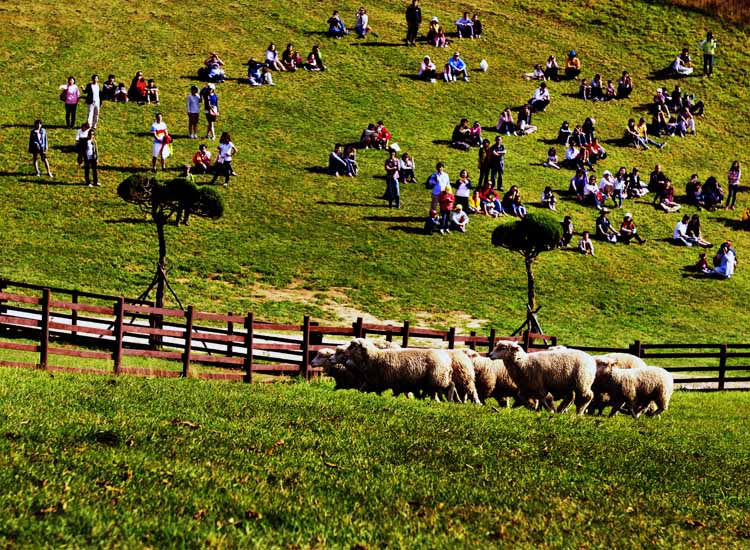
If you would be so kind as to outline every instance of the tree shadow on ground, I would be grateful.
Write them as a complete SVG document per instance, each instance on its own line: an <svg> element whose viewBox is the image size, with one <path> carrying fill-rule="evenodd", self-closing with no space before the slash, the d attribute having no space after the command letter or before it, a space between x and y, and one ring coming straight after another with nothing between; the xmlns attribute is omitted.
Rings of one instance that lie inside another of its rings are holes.
<svg viewBox="0 0 750 550"><path fill-rule="evenodd" d="M112 219L104 220L104 223L109 224L152 224L153 220L142 218L136 218L131 217L127 218Z"/></svg>

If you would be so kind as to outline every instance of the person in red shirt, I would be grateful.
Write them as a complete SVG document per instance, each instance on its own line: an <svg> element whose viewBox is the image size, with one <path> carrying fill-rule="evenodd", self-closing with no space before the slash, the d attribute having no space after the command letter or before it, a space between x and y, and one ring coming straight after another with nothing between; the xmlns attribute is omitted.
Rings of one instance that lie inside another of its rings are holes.
<svg viewBox="0 0 750 550"><path fill-rule="evenodd" d="M211 171L211 154L208 150L206 144L200 144L198 151L194 155L192 159L193 169L195 173L206 174Z"/></svg>
<svg viewBox="0 0 750 550"><path fill-rule="evenodd" d="M440 234L450 233L450 228L451 216L455 201L455 197L451 186L447 186L445 190L441 192L438 198L438 202L440 209Z"/></svg>
<svg viewBox="0 0 750 550"><path fill-rule="evenodd" d="M392 135L384 125L383 121L378 121L376 128L376 133L374 139L376 146L380 149L387 149Z"/></svg>

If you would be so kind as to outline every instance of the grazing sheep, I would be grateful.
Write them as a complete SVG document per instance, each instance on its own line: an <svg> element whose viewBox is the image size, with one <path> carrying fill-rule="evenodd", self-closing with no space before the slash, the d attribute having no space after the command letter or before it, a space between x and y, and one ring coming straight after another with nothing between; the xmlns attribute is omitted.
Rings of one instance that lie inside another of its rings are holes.
<svg viewBox="0 0 750 550"><path fill-rule="evenodd" d="M453 395L448 396L448 400L452 402L455 396L459 402L465 402L470 401L474 403L481 403L476 387L475 381L476 379L474 363L466 352L471 350L447 350L451 357L452 381L455 389Z"/></svg>
<svg viewBox="0 0 750 550"><path fill-rule="evenodd" d="M380 392L390 389L395 393L417 392L423 390L437 399L440 392L452 397L456 389L453 380L453 355L446 350L424 349L399 349L379 350L368 340L356 337L339 355L346 359L345 363L347 367L355 371L364 380L366 388L370 391Z"/></svg>
<svg viewBox="0 0 750 550"><path fill-rule="evenodd" d="M555 412L553 399L563 399L556 412L565 412L574 400L578 415L584 413L593 396L591 388L596 375L596 363L589 355L578 350L567 349L558 349L551 351L544 351L527 354L517 342L500 341L489 355L490 359L502 359L510 376L519 389L519 396L524 400L536 399L551 412Z"/></svg>
<svg viewBox="0 0 750 550"><path fill-rule="evenodd" d="M325 374L334 379L335 383L334 389L357 389L366 391L364 379L360 376L356 370L349 368L346 364L346 358L343 354L347 346L340 346L335 350L328 348L324 348L318 351L316 355L310 363L312 367L323 367ZM384 340L371 340L372 344L380 349L401 349L401 346L397 343Z"/></svg>
<svg viewBox="0 0 750 550"><path fill-rule="evenodd" d="M612 406L610 417L616 415L624 404L629 404L631 415L636 419L649 407L652 401L656 404L656 411L646 413L650 416L657 416L668 408L673 390L673 376L664 369L650 366L628 369L615 368L611 366L606 366L601 369L596 378L594 388L596 392L609 394Z"/></svg>
<svg viewBox="0 0 750 550"><path fill-rule="evenodd" d="M480 401L483 403L488 399L493 397L502 405L507 404L507 398L518 396L518 388L510 376L502 360L493 360L487 357L483 357L478 356L472 358L475 370L476 386Z"/></svg>

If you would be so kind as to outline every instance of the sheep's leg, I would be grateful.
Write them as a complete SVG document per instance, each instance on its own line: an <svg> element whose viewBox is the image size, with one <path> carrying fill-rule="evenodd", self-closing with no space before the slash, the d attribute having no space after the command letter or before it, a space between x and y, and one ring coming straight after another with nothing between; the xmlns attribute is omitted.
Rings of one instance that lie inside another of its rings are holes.
<svg viewBox="0 0 750 550"><path fill-rule="evenodd" d="M593 399L593 393L589 391L590 392L583 393L579 396L576 396L576 410L578 415L583 415L587 410L587 408Z"/></svg>
<svg viewBox="0 0 750 550"><path fill-rule="evenodd" d="M573 401L574 397L573 393L571 392L570 394L566 396L560 404L556 411L560 414L561 414L565 413L568 409Z"/></svg>
<svg viewBox="0 0 750 550"><path fill-rule="evenodd" d="M645 407L639 407L636 401L634 400L630 402L631 413L633 417L633 418L638 419L641 415Z"/></svg>
<svg viewBox="0 0 750 550"><path fill-rule="evenodd" d="M549 394L538 400L543 405L545 409L554 414L556 411L556 409L553 398Z"/></svg>
<svg viewBox="0 0 750 550"><path fill-rule="evenodd" d="M622 407L623 403L624 402L620 401L613 400L611 406L611 411L609 417L613 417L619 412L621 407Z"/></svg>

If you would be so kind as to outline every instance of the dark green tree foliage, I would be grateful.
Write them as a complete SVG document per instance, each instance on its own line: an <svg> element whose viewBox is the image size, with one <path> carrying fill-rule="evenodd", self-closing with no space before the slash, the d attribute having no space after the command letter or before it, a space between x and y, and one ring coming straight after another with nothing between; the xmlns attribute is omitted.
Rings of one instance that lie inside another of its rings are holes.
<svg viewBox="0 0 750 550"><path fill-rule="evenodd" d="M166 245L164 227L180 208L187 209L192 215L215 220L222 217L224 209L222 196L213 188L197 186L193 183L179 178L163 182L156 178L140 174L130 176L120 183L117 190L119 196L126 202L137 205L143 212L151 216L156 227L159 243L159 258L156 279L157 290L156 295L156 307L163 307L166 266Z"/></svg>
<svg viewBox="0 0 750 550"><path fill-rule="evenodd" d="M552 250L559 247L562 236L562 228L560 223L551 213L539 212L528 213L524 218L509 224L500 225L493 231L492 238L493 245L517 252L524 256L527 275L528 297L528 307L531 312L536 311L535 281L533 270L533 264L541 253Z"/></svg>

